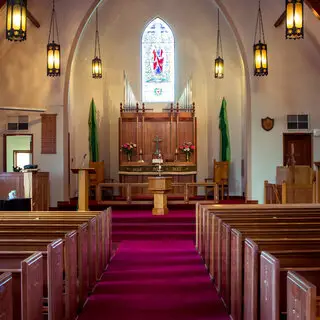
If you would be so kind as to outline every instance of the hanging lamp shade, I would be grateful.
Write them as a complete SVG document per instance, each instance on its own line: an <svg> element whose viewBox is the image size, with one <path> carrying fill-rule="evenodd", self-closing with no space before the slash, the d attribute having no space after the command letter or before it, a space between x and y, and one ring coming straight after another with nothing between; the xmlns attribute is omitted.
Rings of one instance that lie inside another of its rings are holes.
<svg viewBox="0 0 320 320"><path fill-rule="evenodd" d="M100 49L99 33L98 22L98 9L96 9L96 25L95 42L94 57L92 61L92 78L97 79L101 79L102 77L102 63Z"/></svg>
<svg viewBox="0 0 320 320"><path fill-rule="evenodd" d="M55 1L53 0L53 7L52 11L48 42L47 49L47 76L53 77L60 76L61 66L61 48L59 44L58 26L57 25L55 6ZM55 37L56 35L57 42L55 41Z"/></svg>
<svg viewBox="0 0 320 320"><path fill-rule="evenodd" d="M224 77L224 60L219 55L215 60L214 66L214 70L215 78L220 79Z"/></svg>
<svg viewBox="0 0 320 320"><path fill-rule="evenodd" d="M54 77L55 76L60 76L60 45L55 43L54 41L50 43L48 43L47 48L47 75L50 76Z"/></svg>
<svg viewBox="0 0 320 320"><path fill-rule="evenodd" d="M214 64L214 75L216 79L220 79L224 78L224 62L222 48L222 43L220 29L219 8L218 11L218 21L217 40L217 47L216 58Z"/></svg>
<svg viewBox="0 0 320 320"><path fill-rule="evenodd" d="M286 39L299 39L304 38L304 25L303 27L304 21L303 17L304 5L303 0L286 0Z"/></svg>
<svg viewBox="0 0 320 320"><path fill-rule="evenodd" d="M6 28L6 39L10 41L22 41L26 40L27 30L27 0L7 0L7 5Z"/></svg>
<svg viewBox="0 0 320 320"><path fill-rule="evenodd" d="M255 38L253 47L254 59L254 76L264 76L268 75L268 55L267 46L265 41L263 25L262 15L260 3L260 0L259 0L259 4L257 20L255 34ZM257 39L259 35L259 40L257 40Z"/></svg>
<svg viewBox="0 0 320 320"><path fill-rule="evenodd" d="M92 77L96 79L101 78L102 78L102 62L100 58L96 57L92 60Z"/></svg>

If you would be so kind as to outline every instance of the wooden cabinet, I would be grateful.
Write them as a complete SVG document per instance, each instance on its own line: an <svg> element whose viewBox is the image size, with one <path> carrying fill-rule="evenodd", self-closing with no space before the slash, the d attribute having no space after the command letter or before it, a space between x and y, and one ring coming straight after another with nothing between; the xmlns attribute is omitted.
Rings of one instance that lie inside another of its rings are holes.
<svg viewBox="0 0 320 320"><path fill-rule="evenodd" d="M8 193L13 190L16 190L17 198L31 198L31 206L33 211L45 211L49 210L50 200L49 172L15 172L13 173L1 173L0 176L0 198L4 199L8 199Z"/></svg>

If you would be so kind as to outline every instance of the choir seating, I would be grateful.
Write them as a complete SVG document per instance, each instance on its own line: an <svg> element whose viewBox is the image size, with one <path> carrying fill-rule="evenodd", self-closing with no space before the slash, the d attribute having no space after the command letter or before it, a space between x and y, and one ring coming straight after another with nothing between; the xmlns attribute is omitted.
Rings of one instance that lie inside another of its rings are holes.
<svg viewBox="0 0 320 320"><path fill-rule="evenodd" d="M319 285L311 278L319 273L318 264L320 237L320 206L310 205L242 205L232 206L202 205L198 204L197 209L197 231L196 246L202 256L215 283L217 289L230 314L233 319L278 319L284 316L292 305L286 305L286 286L282 285L286 278L287 270L303 270L303 275L308 274L307 280L313 280L316 286Z"/></svg>
<svg viewBox="0 0 320 320"><path fill-rule="evenodd" d="M227 199L229 199L229 161L221 161L219 162L214 159L213 168L213 178L207 178L206 177L205 182L213 181L214 182L218 185L219 191L219 199L224 200L225 194L227 195ZM207 188L206 187L206 196L208 192Z"/></svg>
<svg viewBox="0 0 320 320"><path fill-rule="evenodd" d="M30 264L34 268L31 264L41 259L41 273L37 272L38 277L32 278L28 283L32 285L33 280L39 283L39 298L34 298L38 305L26 304L26 298L22 294L26 294L27 290L21 290L21 298L13 296L13 302L15 306L19 298L24 302L21 309L14 308L13 319L21 319L20 314L26 314L22 319L43 319L43 314L50 319L75 319L85 303L90 291L101 276L111 257L111 211L109 207L106 211L98 212L60 212L56 211L32 212L0 212L0 264L1 272L11 271L14 282L10 280L12 284L14 293L18 292L15 280L17 278L14 273L17 268L17 263L21 261L21 270ZM3 308L5 313L10 313L10 308L2 304L1 294L0 309ZM34 252L39 252L40 256L35 259ZM10 284L3 288L10 292ZM29 293L28 299L35 297ZM31 257L26 264L25 259Z"/></svg>
<svg viewBox="0 0 320 320"><path fill-rule="evenodd" d="M95 169L95 173L89 175L89 181L90 195L92 199L97 199L98 197L98 188L99 184L108 183L112 183L117 182L113 179L106 179L104 173L104 161L94 162L90 161L89 163L89 167ZM113 199L113 187L108 187L104 186L102 189L103 194L104 192L104 197L102 198L107 198L105 197L111 198L112 201Z"/></svg>

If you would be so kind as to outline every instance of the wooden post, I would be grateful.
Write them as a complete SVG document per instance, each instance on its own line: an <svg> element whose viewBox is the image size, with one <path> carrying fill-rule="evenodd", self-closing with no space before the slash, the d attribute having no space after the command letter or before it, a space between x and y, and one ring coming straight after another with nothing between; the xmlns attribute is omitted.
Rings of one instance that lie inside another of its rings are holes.
<svg viewBox="0 0 320 320"><path fill-rule="evenodd" d="M128 183L126 189L126 199L128 203L131 203L131 187L130 183Z"/></svg>
<svg viewBox="0 0 320 320"><path fill-rule="evenodd" d="M214 186L214 202L215 200L218 204L219 200L219 187L217 183L215 183Z"/></svg>
<svg viewBox="0 0 320 320"><path fill-rule="evenodd" d="M78 211L89 211L89 205L88 207L89 201L89 174L92 174L96 172L94 168L76 168L71 170L73 173L78 174Z"/></svg>
<svg viewBox="0 0 320 320"><path fill-rule="evenodd" d="M320 162L314 162L314 163L316 167L316 192L315 203L320 203Z"/></svg>
<svg viewBox="0 0 320 320"><path fill-rule="evenodd" d="M186 204L189 202L188 195L188 185L187 182L184 186L184 200Z"/></svg>
<svg viewBox="0 0 320 320"><path fill-rule="evenodd" d="M267 204L267 192L268 182L266 179L264 182L264 204Z"/></svg>
<svg viewBox="0 0 320 320"><path fill-rule="evenodd" d="M286 204L287 202L287 187L286 182L284 182L282 183L281 194L282 192L281 198L281 202L282 204Z"/></svg>

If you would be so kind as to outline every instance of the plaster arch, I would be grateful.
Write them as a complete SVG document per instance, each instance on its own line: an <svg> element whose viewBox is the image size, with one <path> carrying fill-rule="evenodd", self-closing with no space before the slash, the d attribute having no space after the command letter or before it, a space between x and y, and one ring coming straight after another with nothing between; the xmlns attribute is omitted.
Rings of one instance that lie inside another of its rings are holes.
<svg viewBox="0 0 320 320"><path fill-rule="evenodd" d="M236 41L241 63L241 67L243 75L242 80L242 116L245 121L242 134L242 158L244 170L242 180L243 186L242 188L250 199L251 192L251 110L251 94L248 61L241 36L237 30L236 24L229 13L229 10L224 6L220 0L215 1L211 0L212 4L220 9L232 32ZM66 69L63 93L64 115L64 139L63 143L64 149L64 187L68 185L68 137L69 127L70 91L72 68L79 42L82 34L85 30L86 26L97 7L102 3L106 4L109 0L94 0L91 6L83 18L79 25L76 33L73 39L70 53L68 57ZM65 187L64 194L67 200L69 197L69 190Z"/></svg>

